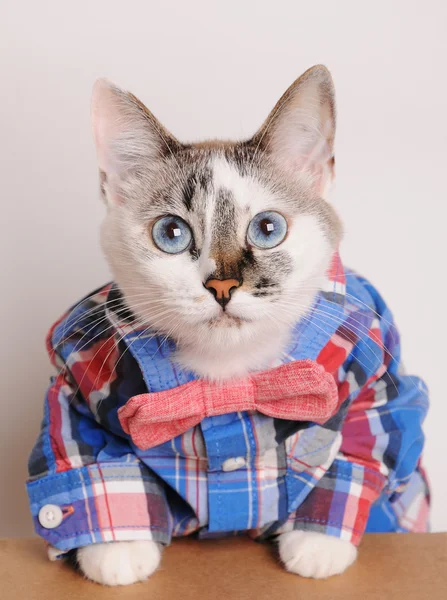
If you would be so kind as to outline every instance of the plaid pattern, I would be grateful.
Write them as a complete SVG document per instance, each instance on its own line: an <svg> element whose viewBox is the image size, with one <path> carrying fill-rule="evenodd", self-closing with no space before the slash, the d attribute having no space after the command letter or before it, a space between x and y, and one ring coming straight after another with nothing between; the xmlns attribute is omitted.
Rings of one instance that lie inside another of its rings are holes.
<svg viewBox="0 0 447 600"><path fill-rule="evenodd" d="M318 363L333 378L338 391L338 410L325 422L277 419L251 409L205 417L199 424L157 446L145 449L138 447L122 427L117 413L138 395L170 391L196 380L194 374L180 369L172 359L174 343L153 334L134 320L115 285L108 285L82 300L54 325L48 336L48 348L53 363L59 370L47 393L41 432L30 457L28 491L36 532L61 552L102 541L148 539L168 544L172 537L198 532L200 537L213 537L245 532L260 540L291 529L319 531L358 544L364 531L426 531L428 513L428 488L420 460L424 440L421 426L427 410L427 390L421 379L401 374L399 338L391 314L376 290L365 279L350 271L345 277L340 261L336 256L326 283L309 314L296 325L289 347L273 368L290 362L308 360ZM39 522L39 511L48 504L62 508L62 523L48 530Z"/></svg>

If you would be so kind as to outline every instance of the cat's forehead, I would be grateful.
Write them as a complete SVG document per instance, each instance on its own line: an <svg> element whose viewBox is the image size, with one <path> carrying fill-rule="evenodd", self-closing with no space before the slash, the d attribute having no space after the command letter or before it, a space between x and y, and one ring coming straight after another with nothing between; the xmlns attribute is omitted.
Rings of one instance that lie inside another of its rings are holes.
<svg viewBox="0 0 447 600"><path fill-rule="evenodd" d="M248 163L242 171L238 163L219 156L214 156L210 162L210 170L212 174L212 180L215 192L215 200L219 201L219 196L226 195L229 200L233 202L236 208L242 212L249 212L263 210L272 202L272 193L265 181L258 176L254 168L250 173L250 166Z"/></svg>
<svg viewBox="0 0 447 600"><path fill-rule="evenodd" d="M168 194L183 212L200 214L214 212L222 212L222 205L232 205L236 215L255 214L260 211L274 208L281 195L274 192L268 169L252 150L248 151L242 148L228 146L215 148L195 148L176 157L177 165L172 159L170 163L172 170L169 179L170 190Z"/></svg>
<svg viewBox="0 0 447 600"><path fill-rule="evenodd" d="M223 204L227 205L231 204L236 214L252 213L272 204L272 193L269 189L265 168L261 168L254 154L235 149L193 147L171 157L155 174L139 179L144 187L134 191L135 196L139 197L138 205L144 216L151 214L175 214L184 218L199 217L203 219L206 214L213 213Z"/></svg>

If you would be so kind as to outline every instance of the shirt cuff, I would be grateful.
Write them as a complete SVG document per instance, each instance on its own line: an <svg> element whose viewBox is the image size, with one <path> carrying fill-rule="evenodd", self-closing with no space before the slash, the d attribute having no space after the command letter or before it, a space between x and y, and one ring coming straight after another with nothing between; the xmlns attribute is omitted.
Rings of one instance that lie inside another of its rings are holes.
<svg viewBox="0 0 447 600"><path fill-rule="evenodd" d="M171 540L172 522L164 492L158 481L143 465L137 464L106 462L94 464L28 482L27 489L34 526L37 533L50 545L63 553L73 549L96 543L119 541L148 540L167 545Z"/></svg>

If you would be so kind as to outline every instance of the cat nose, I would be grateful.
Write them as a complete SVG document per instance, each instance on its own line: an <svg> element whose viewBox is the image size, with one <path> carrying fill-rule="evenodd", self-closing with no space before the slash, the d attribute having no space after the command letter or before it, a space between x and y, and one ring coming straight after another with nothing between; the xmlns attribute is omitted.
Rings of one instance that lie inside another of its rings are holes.
<svg viewBox="0 0 447 600"><path fill-rule="evenodd" d="M227 279L223 280L215 279L209 279L204 285L214 296L215 300L225 309L226 304L227 305L231 298L232 291L240 286L240 282L236 279Z"/></svg>

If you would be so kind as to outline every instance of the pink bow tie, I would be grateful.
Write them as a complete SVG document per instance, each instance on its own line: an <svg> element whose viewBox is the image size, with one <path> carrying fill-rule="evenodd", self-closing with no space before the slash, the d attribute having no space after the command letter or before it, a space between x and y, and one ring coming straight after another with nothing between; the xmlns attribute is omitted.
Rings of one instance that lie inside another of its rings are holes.
<svg viewBox="0 0 447 600"><path fill-rule="evenodd" d="M144 450L161 444L183 433L198 424L206 417L241 411L255 410L267 416L289 420L311 421L324 424L334 413L338 404L338 391L334 378L322 366L311 360L303 360L291 362L276 368L254 374L247 378L220 383L197 380L166 391L143 394L131 398L118 412L119 420L124 431L129 434L136 446Z"/></svg>

